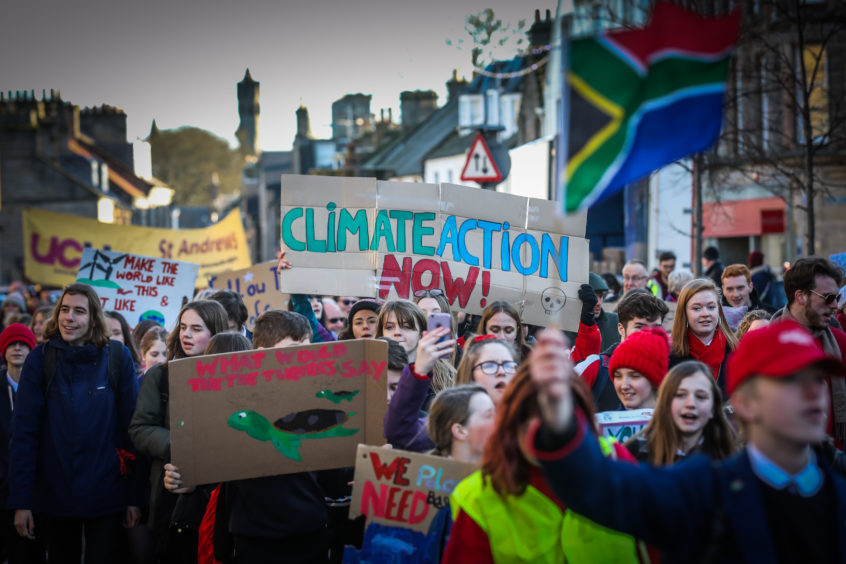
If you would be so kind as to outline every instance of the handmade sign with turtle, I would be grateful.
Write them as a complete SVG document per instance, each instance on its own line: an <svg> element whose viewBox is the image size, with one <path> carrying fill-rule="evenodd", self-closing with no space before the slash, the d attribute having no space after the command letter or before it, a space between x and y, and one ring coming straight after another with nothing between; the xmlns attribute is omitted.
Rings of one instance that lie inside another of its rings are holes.
<svg viewBox="0 0 846 564"><path fill-rule="evenodd" d="M180 468L184 484L193 485L288 473L353 466L357 443L384 444L382 422L386 407L387 343L375 340L349 341L186 358L170 362L169 371L172 461Z"/></svg>

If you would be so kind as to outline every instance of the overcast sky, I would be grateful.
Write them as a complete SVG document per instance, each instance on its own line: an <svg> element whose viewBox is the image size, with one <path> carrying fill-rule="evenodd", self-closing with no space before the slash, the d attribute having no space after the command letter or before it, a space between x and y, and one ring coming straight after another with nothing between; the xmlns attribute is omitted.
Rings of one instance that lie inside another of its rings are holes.
<svg viewBox="0 0 846 564"><path fill-rule="evenodd" d="M463 19L490 6L506 22L514 24L523 17L530 25L536 8L555 12L556 0L542 0L531 3L509 0L243 0L239 2L216 0L46 0L42 2L14 2L4 7L4 30L0 37L0 90L61 90L64 99L83 107L106 103L121 108L128 114L129 139L146 136L154 117L161 129L189 125L207 129L235 145L234 132L238 125L236 85L248 67L261 86L260 147L265 150L290 150L295 131L295 112L301 101L309 110L313 133L319 137L330 137L331 103L349 92L372 94L371 112L378 116L380 108L393 107L395 121L399 119L398 102L401 90L434 89L439 95L439 103L445 103L445 83L454 67L467 78L471 75L469 50L447 45L447 40L467 39Z"/></svg>

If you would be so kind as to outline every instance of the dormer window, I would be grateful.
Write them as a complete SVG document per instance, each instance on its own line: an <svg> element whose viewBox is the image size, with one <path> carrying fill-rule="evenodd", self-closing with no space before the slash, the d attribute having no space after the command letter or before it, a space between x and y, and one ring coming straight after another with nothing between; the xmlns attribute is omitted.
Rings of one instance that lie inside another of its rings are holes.
<svg viewBox="0 0 846 564"><path fill-rule="evenodd" d="M484 105L484 97L480 94L462 94L459 98L459 128L470 128L484 124L485 110Z"/></svg>

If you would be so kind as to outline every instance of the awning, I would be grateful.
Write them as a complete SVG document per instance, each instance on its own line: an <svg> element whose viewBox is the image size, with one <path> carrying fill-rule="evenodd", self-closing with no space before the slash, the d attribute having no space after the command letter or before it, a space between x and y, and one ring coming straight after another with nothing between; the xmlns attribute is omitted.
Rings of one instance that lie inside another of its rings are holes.
<svg viewBox="0 0 846 564"><path fill-rule="evenodd" d="M785 215L786 203L781 198L775 197L763 198L703 203L703 211L704 237L711 238L752 236L773 233L785 233Z"/></svg>

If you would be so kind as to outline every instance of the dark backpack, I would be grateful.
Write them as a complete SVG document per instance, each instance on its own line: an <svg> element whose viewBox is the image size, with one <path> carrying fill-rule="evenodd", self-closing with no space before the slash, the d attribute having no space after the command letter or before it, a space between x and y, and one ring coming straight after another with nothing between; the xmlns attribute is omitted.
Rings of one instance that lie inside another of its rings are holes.
<svg viewBox="0 0 846 564"><path fill-rule="evenodd" d="M120 405L119 400L118 387L123 351L123 346L120 342L113 340L109 340L108 351L108 383L112 390L115 397L115 404L116 408ZM44 399L46 400L56 372L57 354L55 347L50 346L50 341L44 342L44 359L43 368L42 391Z"/></svg>

